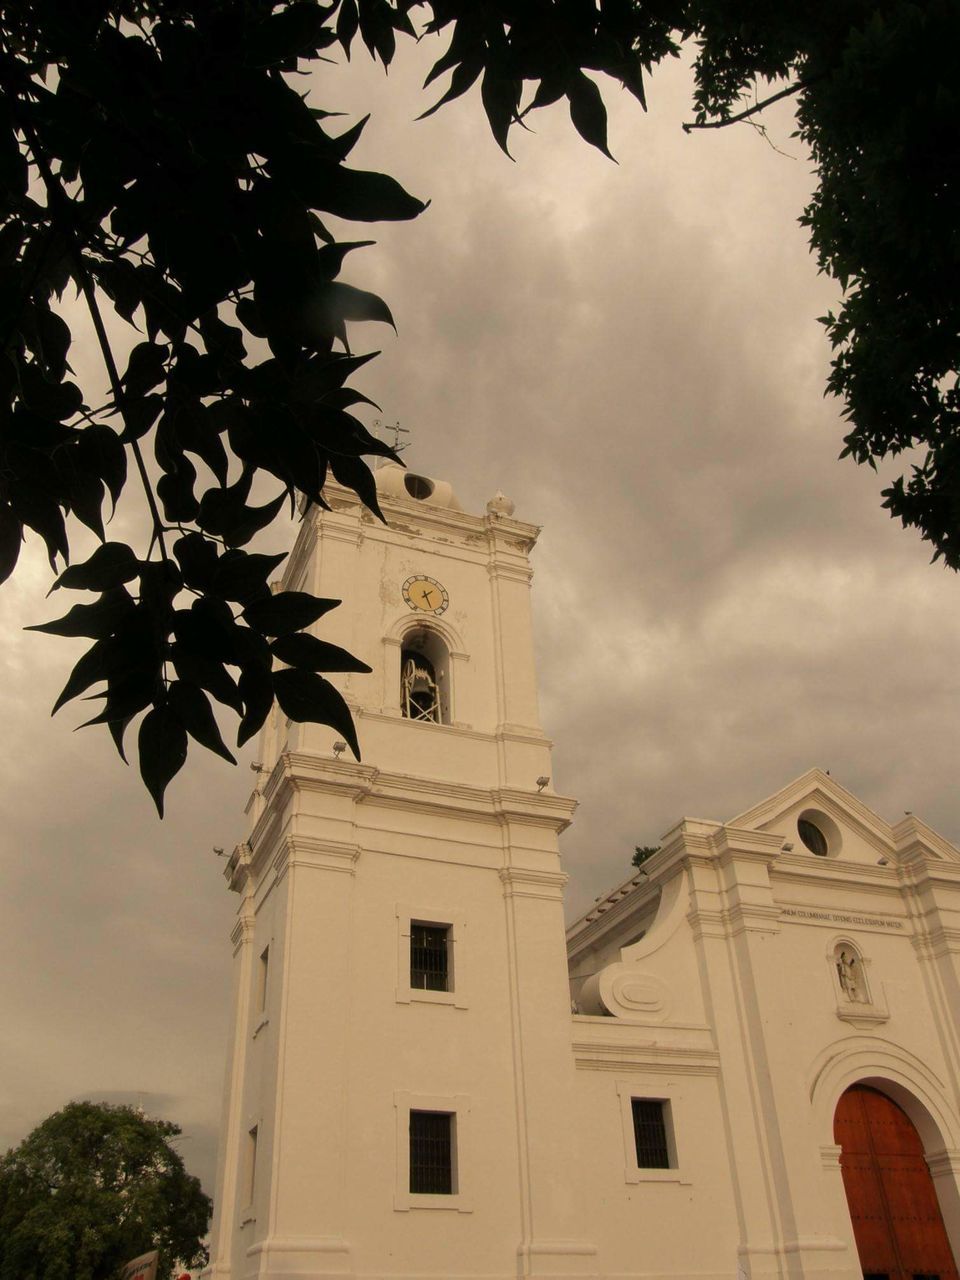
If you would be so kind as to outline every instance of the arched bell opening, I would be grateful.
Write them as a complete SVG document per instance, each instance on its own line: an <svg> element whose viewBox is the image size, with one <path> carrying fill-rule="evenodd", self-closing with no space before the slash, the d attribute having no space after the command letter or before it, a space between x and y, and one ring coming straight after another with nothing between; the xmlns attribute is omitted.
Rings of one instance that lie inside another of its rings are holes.
<svg viewBox="0 0 960 1280"><path fill-rule="evenodd" d="M403 635L401 646L400 679L400 698L402 715L409 719L427 723L447 724L451 723L450 706L450 664L449 653L443 639L434 631L425 627L419 627Z"/></svg>
<svg viewBox="0 0 960 1280"><path fill-rule="evenodd" d="M846 1089L838 1101L834 1118L834 1140L840 1148L840 1167L862 1274L874 1280L958 1280L957 1266L945 1218L954 1219L953 1205L942 1202L944 1191L956 1191L952 1176L949 1189L933 1176L937 1153L929 1150L921 1134L905 1108L875 1084L857 1083Z"/></svg>

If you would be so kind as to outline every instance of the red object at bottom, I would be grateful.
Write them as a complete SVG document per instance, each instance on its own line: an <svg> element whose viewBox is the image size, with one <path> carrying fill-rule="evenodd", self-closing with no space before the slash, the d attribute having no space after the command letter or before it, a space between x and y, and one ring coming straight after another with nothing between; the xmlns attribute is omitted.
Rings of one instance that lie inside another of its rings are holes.
<svg viewBox="0 0 960 1280"><path fill-rule="evenodd" d="M840 1165L862 1271L866 1280L960 1280L919 1135L905 1111L878 1090L858 1085L847 1090L840 1098L834 1118L834 1139L841 1148Z"/></svg>

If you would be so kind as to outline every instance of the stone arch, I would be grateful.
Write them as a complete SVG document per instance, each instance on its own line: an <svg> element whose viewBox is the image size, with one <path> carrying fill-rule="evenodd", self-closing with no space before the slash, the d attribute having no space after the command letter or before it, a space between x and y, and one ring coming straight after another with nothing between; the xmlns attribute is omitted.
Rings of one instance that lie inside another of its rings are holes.
<svg viewBox="0 0 960 1280"><path fill-rule="evenodd" d="M420 628L426 628L434 631L442 638L451 655L460 658L466 657L463 639L459 631L446 616L439 616L407 611L396 618L387 630L384 636L385 642L399 646L407 633Z"/></svg>
<svg viewBox="0 0 960 1280"><path fill-rule="evenodd" d="M888 1096L906 1113L919 1135L936 1191L954 1257L960 1259L960 1117L951 1102L944 1082L925 1062L899 1044L876 1037L847 1037L826 1047L815 1059L808 1078L814 1127L822 1152L833 1150L833 1120L841 1095L853 1085L866 1085Z"/></svg>
<svg viewBox="0 0 960 1280"><path fill-rule="evenodd" d="M426 637L436 641L436 646L429 644L425 648L442 647L442 656L437 652L430 653L430 661L438 681L442 711L438 724L452 724L456 722L456 696L460 673L467 658L460 633L446 618L417 613L408 613L396 619L383 637L383 668L386 685L383 709L397 715L404 715L402 689L402 655L407 650L409 641L415 636ZM422 650L425 645L416 646Z"/></svg>
<svg viewBox="0 0 960 1280"><path fill-rule="evenodd" d="M809 1076L809 1093L819 1140L824 1144L832 1142L833 1115L840 1095L854 1083L868 1084L886 1093L905 1110L917 1128L928 1154L932 1147L960 1148L960 1119L948 1101L945 1083L920 1058L896 1043L878 1037L857 1036L843 1038L826 1047L815 1060Z"/></svg>

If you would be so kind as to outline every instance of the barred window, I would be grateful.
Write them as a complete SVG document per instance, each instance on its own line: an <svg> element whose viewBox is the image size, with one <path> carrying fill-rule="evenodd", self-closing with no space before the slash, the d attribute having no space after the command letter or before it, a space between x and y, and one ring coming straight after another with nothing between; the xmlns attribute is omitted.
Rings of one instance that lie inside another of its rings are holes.
<svg viewBox="0 0 960 1280"><path fill-rule="evenodd" d="M671 1167L666 1128L665 1105L664 1101L632 1098L632 1111L638 1168L665 1169Z"/></svg>
<svg viewBox="0 0 960 1280"><path fill-rule="evenodd" d="M410 1188L411 1194L453 1195L453 1113L411 1110L409 1114Z"/></svg>
<svg viewBox="0 0 960 1280"><path fill-rule="evenodd" d="M443 991L449 990L449 941L450 929L449 925L424 924L412 920L410 934L410 985L412 989Z"/></svg>

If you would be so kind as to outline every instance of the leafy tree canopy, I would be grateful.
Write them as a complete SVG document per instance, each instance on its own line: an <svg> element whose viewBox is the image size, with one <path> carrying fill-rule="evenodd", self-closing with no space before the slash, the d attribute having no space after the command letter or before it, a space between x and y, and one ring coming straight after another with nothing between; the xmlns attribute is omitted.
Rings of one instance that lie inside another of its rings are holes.
<svg viewBox="0 0 960 1280"><path fill-rule="evenodd" d="M176 1261L198 1267L207 1261L202 1245L212 1205L169 1141L181 1132L173 1123L148 1119L132 1108L78 1101L51 1116L0 1160L0 1280L114 1280L124 1262L156 1248L160 1253L158 1276L169 1277Z"/></svg>
<svg viewBox="0 0 960 1280"><path fill-rule="evenodd" d="M164 789L186 758L189 737L231 761L212 703L237 714L239 745L260 729L275 696L287 716L330 724L359 753L349 710L324 672L368 669L348 654L311 636L289 643L339 602L267 588L280 559L245 549L297 494L323 506L323 483L331 475L379 515L368 455L395 456L353 412L369 401L350 381L372 355L350 346L356 322L393 322L385 301L339 278L347 256L371 240L337 241L324 218L368 223L416 217L426 206L390 177L347 164L366 121L344 128L331 120L333 106L303 96L296 72L361 43L387 66L404 36L441 35L447 41L426 82L445 84L425 115L476 85L494 138L506 152L511 130L532 110L563 100L584 140L607 153L606 114L596 76L611 78L644 105L649 73L688 40L698 46L693 128L719 127L757 113L748 96L784 81L771 97L796 95L800 135L812 151L820 182L804 217L820 263L844 288L841 308L823 319L836 351L828 388L843 397L850 426L843 452L865 463L907 451L920 460L883 494L891 513L918 529L952 568L960 567L960 443L957 378L960 327L960 138L954 52L960 45L960 7L952 0L828 0L756 7L739 0L219 0L19 0L0 7L0 577L14 571L25 528L43 538L59 588L88 593L63 616L36 629L90 640L56 705L85 694L102 702L89 724L106 724L123 756L125 731L137 718L140 771L162 815ZM69 364L73 336L57 304L69 286L84 298L110 390L103 404L76 382ZM128 475L150 512L149 546L106 540L104 523L127 486ZM85 524L103 543L85 563L68 565L70 520ZM272 478L275 497L252 504L253 483Z"/></svg>
<svg viewBox="0 0 960 1280"><path fill-rule="evenodd" d="M650 846L636 846L631 862L632 866L639 868L654 854L659 852L660 846Z"/></svg>

